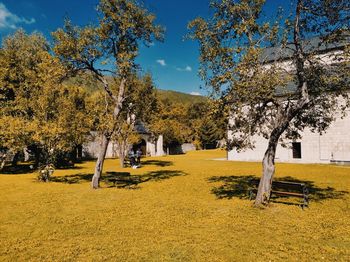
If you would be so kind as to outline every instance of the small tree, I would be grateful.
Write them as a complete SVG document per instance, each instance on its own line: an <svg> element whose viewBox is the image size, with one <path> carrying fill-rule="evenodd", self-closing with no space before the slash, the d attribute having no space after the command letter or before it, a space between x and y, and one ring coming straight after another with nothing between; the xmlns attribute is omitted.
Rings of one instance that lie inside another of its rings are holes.
<svg viewBox="0 0 350 262"><path fill-rule="evenodd" d="M206 149L208 145L216 145L218 141L226 137L226 125L227 120L222 112L219 112L218 107L220 105L213 100L209 99L207 101L190 104L187 110L187 124L191 130L191 135L193 143L195 144L197 148Z"/></svg>
<svg viewBox="0 0 350 262"><path fill-rule="evenodd" d="M302 131L306 128L322 133L328 128L337 113L342 114L349 103L349 15L350 1L314 0L296 0L292 2L292 14L286 19L282 12L276 12L277 21L271 21L262 13L265 0L224 0L222 1L213 1L211 5L214 11L213 19L206 21L200 17L190 23L193 38L198 40L200 44L201 75L206 82L221 98L224 104L230 108L232 120L230 127L233 137L229 144L238 150L255 147L251 138L255 135L261 135L268 139L268 145L263 160L263 172L255 202L257 206L268 203L270 196L272 180L275 172L275 155L278 142L284 138L293 139L300 138ZM326 55L319 55L324 51L335 46L341 51ZM270 50L275 50L271 57ZM289 63L283 63L287 58Z"/></svg>
<svg viewBox="0 0 350 262"><path fill-rule="evenodd" d="M178 145L186 142L190 142L191 130L186 122L187 118L187 110L186 106L180 103L175 103L170 101L168 98L163 101L158 99L157 108L150 122L150 129L157 135L163 135L164 139L164 146L169 150L170 147L174 145Z"/></svg>
<svg viewBox="0 0 350 262"><path fill-rule="evenodd" d="M40 162L43 165L53 164L58 167L67 163L60 163L60 157L76 149L77 146L82 144L87 141L92 124L89 117L89 113L85 105L86 94L83 88L63 85L50 85L43 88L41 96L37 97L33 111L35 117L32 121L36 127L32 137L34 142L40 150L41 156Z"/></svg>
<svg viewBox="0 0 350 262"><path fill-rule="evenodd" d="M135 59L138 55L139 45L142 41L147 46L152 42L153 38L161 40L163 31L162 28L154 23L155 17L134 0L101 0L97 9L99 13L100 17L98 26L88 26L81 28L74 26L67 20L64 27L53 33L56 42L55 49L56 54L72 69L72 72L81 71L88 71L99 81L103 84L104 90L109 97L113 102L114 107L112 115L115 125L110 129L104 130L100 150L96 164L94 175L92 179L92 188L98 188L99 182L108 145L114 132L118 127L118 118L124 108L126 96L125 91L127 80L136 68ZM117 90L112 89L110 83L104 75L107 71L119 85ZM106 63L110 69L105 69Z"/></svg>

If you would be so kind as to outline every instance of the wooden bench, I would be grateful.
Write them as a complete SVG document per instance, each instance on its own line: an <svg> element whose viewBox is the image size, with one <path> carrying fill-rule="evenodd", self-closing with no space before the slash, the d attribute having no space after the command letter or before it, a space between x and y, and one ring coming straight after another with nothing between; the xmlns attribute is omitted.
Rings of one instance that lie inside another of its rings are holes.
<svg viewBox="0 0 350 262"><path fill-rule="evenodd" d="M131 166L129 157L125 157L124 160L124 165L125 167L130 166Z"/></svg>
<svg viewBox="0 0 350 262"><path fill-rule="evenodd" d="M274 181L273 180L272 185L271 195L287 197L292 197L301 198L304 200L301 204L301 208L308 207L309 202L308 191L308 190L305 184L303 183L284 181ZM249 188L249 192L248 192L250 201L252 199L254 195L256 195L258 187L260 180L256 179L252 179L249 183L251 187Z"/></svg>
<svg viewBox="0 0 350 262"><path fill-rule="evenodd" d="M131 162L132 164L132 161L128 156L124 158L124 166L126 167L130 166L128 167L132 167ZM138 162L138 160L134 158L134 163L138 166L140 166L140 162Z"/></svg>

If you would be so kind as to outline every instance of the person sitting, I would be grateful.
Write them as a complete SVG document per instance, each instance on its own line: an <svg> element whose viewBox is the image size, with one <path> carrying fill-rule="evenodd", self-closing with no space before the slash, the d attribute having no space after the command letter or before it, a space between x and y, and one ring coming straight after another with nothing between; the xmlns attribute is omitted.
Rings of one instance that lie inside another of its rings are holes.
<svg viewBox="0 0 350 262"><path fill-rule="evenodd" d="M141 163L140 160L142 155L142 151L139 147L138 150L136 152L136 162L139 167Z"/></svg>
<svg viewBox="0 0 350 262"><path fill-rule="evenodd" d="M130 166L133 167L136 165L135 157L135 153L134 153L133 149L129 149L131 150L128 152L128 157L130 161Z"/></svg>

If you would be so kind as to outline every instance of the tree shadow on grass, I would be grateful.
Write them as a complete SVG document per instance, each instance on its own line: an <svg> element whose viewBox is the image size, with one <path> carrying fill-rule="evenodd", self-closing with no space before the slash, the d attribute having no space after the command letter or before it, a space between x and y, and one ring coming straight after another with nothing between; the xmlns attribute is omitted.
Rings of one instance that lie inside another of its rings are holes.
<svg viewBox="0 0 350 262"><path fill-rule="evenodd" d="M171 166L173 165L173 162L171 161L155 160L145 160L147 161L142 161L141 164L144 165L153 165L162 167Z"/></svg>
<svg viewBox="0 0 350 262"><path fill-rule="evenodd" d="M108 172L102 175L100 182L105 183L109 187L136 189L140 188L139 185L146 182L159 181L165 180L174 177L188 175L182 171L176 170L162 170L160 171L155 171L149 172L145 174L139 175L132 175L128 172ZM84 182L90 182L92 178L93 174L77 174L73 175L61 176L51 178L52 182L72 184L76 184Z"/></svg>
<svg viewBox="0 0 350 262"><path fill-rule="evenodd" d="M21 175L25 174L32 173L35 171L32 167L32 164L26 163L22 164L18 164L14 166L9 165L4 167L1 171L0 169L0 174L13 175Z"/></svg>
<svg viewBox="0 0 350 262"><path fill-rule="evenodd" d="M217 183L219 182L223 184L210 190L219 199L231 199L235 197L242 199L249 199L249 190L253 188L252 180L258 180L261 178L251 175L246 176L215 176L208 179L209 183ZM280 177L274 179L274 181L279 181L301 183L305 184L309 192L309 201L319 202L328 199L342 199L345 195L349 193L348 191L341 191L331 187L322 188L315 185L314 181L301 180L294 178L290 176ZM273 202L287 204L294 204L289 202L285 202L282 200L288 197L280 196L276 196L272 195L271 200Z"/></svg>
<svg viewBox="0 0 350 262"><path fill-rule="evenodd" d="M83 167L72 165L74 166L61 166L54 169L58 170L76 170L83 169Z"/></svg>
<svg viewBox="0 0 350 262"><path fill-rule="evenodd" d="M211 193L215 195L218 199L232 199L233 197L237 197L241 199L249 198L248 190L252 187L250 183L250 181L254 179L258 179L257 177L253 176L249 175L251 176L214 176L209 178L208 181L212 183L217 182L223 183L221 184L223 185L216 187L212 188Z"/></svg>
<svg viewBox="0 0 350 262"><path fill-rule="evenodd" d="M87 182L92 180L93 174L88 174L81 173L77 174L64 176L54 176L50 178L51 183L52 182L61 183L74 184L78 184L83 182Z"/></svg>
<svg viewBox="0 0 350 262"><path fill-rule="evenodd" d="M13 175L21 175L28 174L36 172L38 172L38 168L34 168L33 165L35 164L31 163L22 163L14 166L8 165L10 166L5 166L0 172L0 174ZM63 167L55 168L57 170L76 170L83 169L82 167L76 166L67 166Z"/></svg>

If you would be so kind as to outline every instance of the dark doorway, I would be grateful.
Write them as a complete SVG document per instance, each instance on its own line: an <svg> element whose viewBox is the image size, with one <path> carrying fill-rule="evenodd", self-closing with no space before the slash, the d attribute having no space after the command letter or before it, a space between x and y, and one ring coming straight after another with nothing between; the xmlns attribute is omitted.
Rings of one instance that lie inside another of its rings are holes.
<svg viewBox="0 0 350 262"><path fill-rule="evenodd" d="M296 159L300 159L302 158L301 151L301 143L299 142L293 142L292 144L293 158Z"/></svg>

